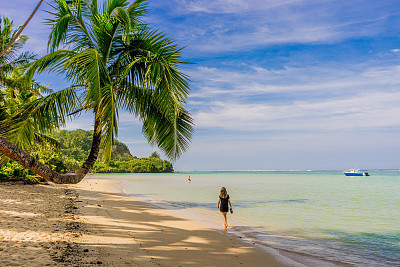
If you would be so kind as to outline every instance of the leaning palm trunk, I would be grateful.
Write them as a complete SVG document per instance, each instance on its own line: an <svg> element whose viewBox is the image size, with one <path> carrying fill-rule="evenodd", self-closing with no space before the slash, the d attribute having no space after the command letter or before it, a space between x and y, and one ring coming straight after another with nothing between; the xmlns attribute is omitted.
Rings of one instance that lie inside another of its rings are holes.
<svg viewBox="0 0 400 267"><path fill-rule="evenodd" d="M101 8L95 0L54 0L50 14L54 16L47 21L52 24L52 30L48 41L50 53L36 61L27 72L28 80L32 79L35 72L52 71L66 74L66 78L78 86L82 86L79 98L79 106L88 112L92 112L96 119L91 152L87 160L75 174L61 175L40 167L41 173L32 168L34 162L31 158L17 157L11 153L6 154L31 170L52 181L63 183L77 183L87 174L96 161L101 143L104 160L110 162L113 141L118 131L118 111L123 110L140 119L143 123L142 132L150 144L158 146L172 160L178 159L188 148L193 132L193 121L188 111L184 107L190 90L187 76L179 71L178 66L186 62L181 61L180 48L162 33L151 29L141 21L146 11L145 0L136 0L131 3L126 0L107 0ZM47 112L53 105L46 105L39 109L29 113L40 129L47 130L55 125L64 124L64 117L71 112L63 110L64 96L60 100L53 103L63 106L55 112Z"/></svg>
<svg viewBox="0 0 400 267"><path fill-rule="evenodd" d="M96 120L95 125L95 130L93 136L93 140L91 150L87 159L84 163L81 168L76 171L75 173L61 174L53 170L36 159L23 150L18 147L0 135L0 152L7 156L21 165L37 174L46 180L52 181L52 182L60 184L75 184L80 182L86 175L93 166L97 159L99 152L101 140L101 134L96 130L98 123Z"/></svg>
<svg viewBox="0 0 400 267"><path fill-rule="evenodd" d="M0 152L12 159L24 167L34 172L43 178L51 181L57 183L77 183L83 179L84 175L76 174L60 174L54 171L47 166L42 163L3 137L0 136Z"/></svg>

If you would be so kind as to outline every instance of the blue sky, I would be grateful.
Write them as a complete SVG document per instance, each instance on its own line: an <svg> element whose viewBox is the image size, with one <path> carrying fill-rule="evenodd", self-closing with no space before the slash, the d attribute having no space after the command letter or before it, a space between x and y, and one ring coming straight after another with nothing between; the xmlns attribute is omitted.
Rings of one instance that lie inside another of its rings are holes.
<svg viewBox="0 0 400 267"><path fill-rule="evenodd" d="M195 120L195 132L190 150L174 164L176 170L290 170L366 168L399 168L400 156L400 6L397 0L354 0L350 1L304 0L150 0L146 22L166 33L181 46L187 46L183 52L184 60L197 64L183 66L181 70L190 75L192 92L187 107ZM147 156L156 149L148 145L142 136L140 122L121 112L118 139L128 144L133 154L139 156ZM46 52L46 45L49 29L43 22L47 15L43 10L49 8L44 5L23 33L31 37L26 47L42 55ZM12 18L16 25L22 24L38 1L19 0L1 1L0 15ZM60 89L64 86L62 78L45 74L37 78L54 89ZM79 128L90 129L92 124L91 116L84 116L68 124L69 129Z"/></svg>

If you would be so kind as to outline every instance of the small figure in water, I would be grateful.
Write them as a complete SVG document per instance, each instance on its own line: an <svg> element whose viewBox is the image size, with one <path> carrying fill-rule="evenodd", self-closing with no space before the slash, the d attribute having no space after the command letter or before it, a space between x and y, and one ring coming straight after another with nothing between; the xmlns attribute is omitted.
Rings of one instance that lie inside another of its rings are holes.
<svg viewBox="0 0 400 267"><path fill-rule="evenodd" d="M219 208L221 213L222 213L224 224L224 230L226 230L228 226L227 222L227 218L226 216L229 209L228 205L229 203L230 208L230 212L233 213L232 204L231 206L230 198L225 187L222 187L220 191L220 193L218 203L218 208Z"/></svg>
<svg viewBox="0 0 400 267"><path fill-rule="evenodd" d="M190 175L188 178L188 181L190 184L191 180Z"/></svg>

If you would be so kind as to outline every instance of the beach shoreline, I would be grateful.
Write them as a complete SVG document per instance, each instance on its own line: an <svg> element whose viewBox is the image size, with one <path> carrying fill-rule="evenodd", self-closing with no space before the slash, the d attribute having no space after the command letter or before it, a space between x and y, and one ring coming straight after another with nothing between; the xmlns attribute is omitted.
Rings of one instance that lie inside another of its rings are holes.
<svg viewBox="0 0 400 267"><path fill-rule="evenodd" d="M278 261L275 256L264 253L248 244L238 241L227 235L210 230L198 223L171 216L168 211L153 207L148 204L120 194L117 182L89 178L76 185L25 185L21 183L0 183L0 200L2 204L0 215L0 266L77 266L243 266L247 265L260 266L288 266Z"/></svg>
<svg viewBox="0 0 400 267"><path fill-rule="evenodd" d="M193 218L182 216L182 211L178 212L153 205L123 194L122 185L116 180L98 179L89 176L77 185L29 185L5 183L0 184L0 194L3 205L0 215L0 266L24 266L29 262L30 266L237 266L318 266L319 260L265 247L241 237L229 230L227 233L215 229Z"/></svg>
<svg viewBox="0 0 400 267"><path fill-rule="evenodd" d="M94 183L110 183L105 187L109 188L112 187L116 193L121 194L144 204L156 210L165 212L169 215L186 220L190 223L196 222L209 231L218 233L219 234L229 235L230 239L234 239L238 242L243 242L249 246L258 250L265 254L275 258L278 262L284 266L349 266L346 264L331 260L321 259L307 254L275 248L270 246L265 242L259 240L250 235L245 231L241 231L239 225L243 225L243 221L231 218L229 218L229 225L227 233L223 231L222 220L220 217L219 211L212 214L211 215L210 210L202 208L179 207L172 203L166 202L161 199L142 193L130 193L126 191L122 180L114 180L93 175L95 177L88 177L88 181L92 179L97 181ZM267 265L270 266L279 266L277 265Z"/></svg>
<svg viewBox="0 0 400 267"><path fill-rule="evenodd" d="M119 248L106 257L102 257L103 253L99 253L94 250L91 252L100 256L100 261L109 266L129 264L141 266L145 265L166 266L294 266L292 261L284 262L278 255L265 251L258 247L243 241L236 237L210 228L206 225L193 219L183 218L177 211L170 209L164 209L123 194L122 186L116 181L88 177L77 185L72 186L80 195L83 202L81 219L89 230L89 234L82 234L81 242L87 244L98 244L101 251L101 244L107 243ZM125 261L118 263L118 258ZM133 251L133 256L127 255Z"/></svg>

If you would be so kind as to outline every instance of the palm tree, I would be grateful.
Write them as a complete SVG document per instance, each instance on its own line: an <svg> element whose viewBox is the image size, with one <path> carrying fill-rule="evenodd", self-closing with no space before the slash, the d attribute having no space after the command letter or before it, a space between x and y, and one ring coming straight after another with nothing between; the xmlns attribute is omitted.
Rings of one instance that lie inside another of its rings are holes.
<svg viewBox="0 0 400 267"><path fill-rule="evenodd" d="M193 131L193 123L189 114L184 108L189 91L188 77L179 71L178 67L181 63L180 48L163 34L150 28L140 21L147 10L143 0L137 0L129 5L128 0L108 0L100 8L96 0L78 0L72 1L54 0L52 5L53 11L49 12L53 17L47 21L52 27L48 45L51 53L35 61L29 74L32 78L34 72L51 71L62 73L74 84L64 96L68 96L74 91L79 97L79 106L73 114L88 111L94 113L94 130L92 148L86 161L76 173L63 175L51 172L34 160L24 156L13 147L8 156L42 176L58 183L78 183L88 173L97 159L100 147L104 149L105 160L109 161L114 138L118 131L118 110L125 110L143 122L142 132L149 142L156 145L172 160L179 158L188 147ZM43 124L43 128L60 123L61 116L51 117L46 109L31 106L18 115L22 118L30 116L35 118L34 123ZM0 152L2 147L11 146L0 139ZM66 47L67 49L56 50L60 47ZM60 112L65 112L60 105Z"/></svg>
<svg viewBox="0 0 400 267"><path fill-rule="evenodd" d="M5 52L0 58L0 88L4 88L8 86L15 80L11 78L12 74L16 69L20 68L34 59L34 54L27 52L21 53L20 51L25 44L28 39L28 37L24 35L20 35L19 37L8 50L5 49L11 41L18 34L18 30L13 31L13 22L8 17L0 18L0 50L5 50Z"/></svg>
<svg viewBox="0 0 400 267"><path fill-rule="evenodd" d="M22 116L18 113L23 109L39 111L47 106L53 108L53 112L65 111L69 108L75 108L73 102L76 98L71 90L52 94L52 90L34 81L27 82L24 75L30 63L35 57L34 53L26 52L20 52L29 37L21 34L18 39L14 38L21 32L18 29L13 31L13 23L8 17L0 18L0 49L8 47L0 58L0 143L9 142L18 145L17 149L29 149L33 146L48 144L58 146L54 139L49 138L45 133L60 126L55 124L48 128L37 128L33 121L33 117ZM8 160L1 154L0 154L0 165ZM57 122L62 123L62 117L55 115ZM69 96L63 96L69 91L71 92ZM8 44L15 39L17 40L11 45ZM2 150L5 156L9 152ZM65 99L58 104L59 100L64 98Z"/></svg>

